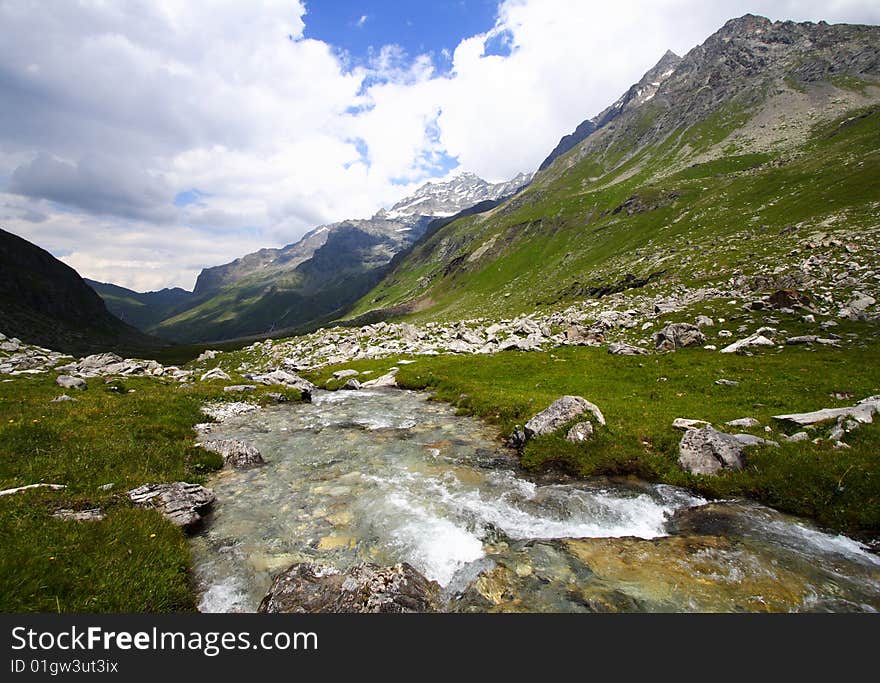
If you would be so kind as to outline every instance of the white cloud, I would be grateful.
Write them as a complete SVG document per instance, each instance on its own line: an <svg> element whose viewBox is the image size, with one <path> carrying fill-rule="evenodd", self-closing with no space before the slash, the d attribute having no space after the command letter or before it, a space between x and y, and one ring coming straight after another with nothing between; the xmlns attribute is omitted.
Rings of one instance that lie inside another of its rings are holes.
<svg viewBox="0 0 880 683"><path fill-rule="evenodd" d="M365 64L354 65L335 46L302 37L308 17L301 1L285 0L192 2L168 0L146 3L34 3L27 0L0 0L0 79L4 94L0 115L0 216L3 226L59 254L84 275L142 289L171 285L192 286L199 268L225 262L254 249L291 242L316 224L372 214L441 169L442 160L457 159L461 167L496 181L536 167L563 135L613 101L669 48L683 54L731 18L751 11L781 19L879 22L880 6L870 0L782 1L619 0L603 5L572 0L507 0L499 5L497 24L484 34L463 38L450 54L436 56L453 71L438 70L431 56L406 54L398 45L380 46ZM175 195L195 189L203 193L196 202L177 206ZM358 26L373 20L362 14Z"/></svg>

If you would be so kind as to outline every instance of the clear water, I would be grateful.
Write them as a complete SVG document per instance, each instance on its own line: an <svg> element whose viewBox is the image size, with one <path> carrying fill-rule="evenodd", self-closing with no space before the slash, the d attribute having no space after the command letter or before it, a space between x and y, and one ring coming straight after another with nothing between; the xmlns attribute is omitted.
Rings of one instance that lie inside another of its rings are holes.
<svg viewBox="0 0 880 683"><path fill-rule="evenodd" d="M215 428L213 438L239 438L259 447L268 465L248 471L221 471L210 483L218 498L205 530L191 541L203 612L255 611L275 574L297 561L317 561L343 569L363 559L387 565L405 560L443 587L449 610L478 611L715 610L871 610L880 607L880 562L854 540L821 532L806 523L753 504L731 503L711 506L725 521L723 538L715 531L678 531L669 519L675 512L708 503L685 491L662 485L596 480L573 483L536 483L523 475L492 429L418 393L392 390L316 393L313 404L281 405L230 419Z"/></svg>

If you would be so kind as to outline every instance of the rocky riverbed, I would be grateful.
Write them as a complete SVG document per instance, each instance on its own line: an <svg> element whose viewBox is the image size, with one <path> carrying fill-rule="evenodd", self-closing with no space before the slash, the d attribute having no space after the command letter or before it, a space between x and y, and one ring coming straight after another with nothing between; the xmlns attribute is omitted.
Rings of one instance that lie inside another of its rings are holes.
<svg viewBox="0 0 880 683"><path fill-rule="evenodd" d="M339 586L402 585L408 590L371 597L395 612L404 604L458 611L870 611L880 608L880 560L858 543L753 503L734 501L709 502L680 489L634 481L531 479L518 470L513 453L498 446L498 435L479 421L454 415L451 408L413 392L377 389L356 392L316 392L311 404L281 405L228 417L212 428L211 438L241 440L257 448L267 462L256 468L220 471L210 483L218 499L203 531L191 540L202 611L255 611L272 585L273 595L263 604L270 612L292 608L285 598L307 596L309 606L352 604L352 597L339 596ZM293 565L275 584L271 580Z"/></svg>

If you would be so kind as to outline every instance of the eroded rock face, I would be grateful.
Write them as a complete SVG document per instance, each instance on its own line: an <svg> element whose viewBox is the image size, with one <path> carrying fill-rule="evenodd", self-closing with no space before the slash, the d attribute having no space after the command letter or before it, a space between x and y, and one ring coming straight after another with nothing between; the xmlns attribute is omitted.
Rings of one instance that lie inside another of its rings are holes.
<svg viewBox="0 0 880 683"><path fill-rule="evenodd" d="M174 524L185 529L193 529L199 525L203 516L215 501L215 495L211 490L196 484L184 482L174 482L163 484L146 484L128 491L129 497L133 503L141 507L157 509L161 512L163 516Z"/></svg>
<svg viewBox="0 0 880 683"><path fill-rule="evenodd" d="M560 428L586 412L590 412L600 425L605 426L606 422L601 410L594 404L580 396L564 396L552 403L548 408L532 417L525 425L525 434L527 438L549 434Z"/></svg>
<svg viewBox="0 0 880 683"><path fill-rule="evenodd" d="M235 469L246 469L264 464L264 461L259 450L250 444L234 439L212 440L201 443L201 447L208 451L216 453L223 457L226 465Z"/></svg>
<svg viewBox="0 0 880 683"><path fill-rule="evenodd" d="M343 573L336 569L306 562L295 564L277 576L260 605L258 612L267 613L402 613L436 612L441 610L440 585L427 579L406 562L386 568L370 563L361 563Z"/></svg>
<svg viewBox="0 0 880 683"><path fill-rule="evenodd" d="M662 351L675 351L676 349L694 346L699 346L705 343L706 337L697 326L687 323L673 323L668 325L658 332L654 338L656 349Z"/></svg>

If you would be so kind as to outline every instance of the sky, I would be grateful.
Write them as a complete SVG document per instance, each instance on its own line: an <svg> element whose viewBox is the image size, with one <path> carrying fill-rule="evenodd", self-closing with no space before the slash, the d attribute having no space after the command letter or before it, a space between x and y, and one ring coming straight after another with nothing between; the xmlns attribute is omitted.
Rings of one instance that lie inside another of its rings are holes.
<svg viewBox="0 0 880 683"><path fill-rule="evenodd" d="M617 0L611 4L576 0L199 0L91 0L43 2L0 0L0 226L43 247L88 277L144 291L175 285L191 289L199 271L259 249L292 243L314 226L349 218L368 217L429 181L468 170L494 182L537 168L563 135L611 104L670 48L682 56L732 18L749 12L779 19L880 24L880 4L873 0Z"/></svg>

